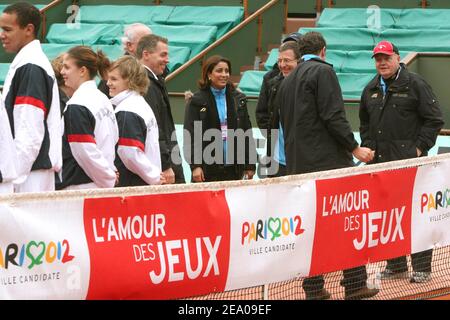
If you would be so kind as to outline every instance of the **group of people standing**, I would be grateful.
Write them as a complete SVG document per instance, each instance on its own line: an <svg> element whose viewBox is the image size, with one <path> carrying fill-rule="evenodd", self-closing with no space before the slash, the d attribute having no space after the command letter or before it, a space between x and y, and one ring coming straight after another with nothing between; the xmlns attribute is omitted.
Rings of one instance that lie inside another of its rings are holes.
<svg viewBox="0 0 450 320"><path fill-rule="evenodd" d="M125 30L124 43L125 55L112 63L101 53L84 46L73 47L61 57L55 74L37 39L40 22L40 11L24 1L7 6L0 17L1 39L5 51L16 53L5 81L0 108L0 192L4 193L114 187L177 183L184 183L184 178L168 93L164 81L169 60L168 39L152 34L149 28L140 24L131 25ZM333 66L326 62L326 41L319 32L309 32L304 35L294 33L285 38L279 49L278 63L264 78L256 112L257 125L266 135L272 177L349 167L354 165L352 156L368 164L424 156L432 148L443 125L443 117L435 95L422 77L411 72L401 63L397 47L388 41L382 41L372 50L377 74L362 92L360 111L361 146L356 140L345 115L342 93ZM189 97L185 111L184 128L184 155L191 168L193 182L246 179L252 179L255 173L256 153L247 106L246 97L230 82L231 62L222 56L212 56L204 61L198 91ZM378 289L367 288L365 266L344 270L343 284L347 299L367 298L378 293ZM432 250L413 255L413 282L425 282L430 280ZM303 286L308 299L327 299L331 296L324 288L324 279L321 275L304 279ZM382 279L405 276L407 269L405 256L390 261L381 275ZM98 88L94 79L98 76L102 79ZM234 132L242 132L243 140ZM208 149L212 142L215 148Z"/></svg>
<svg viewBox="0 0 450 320"><path fill-rule="evenodd" d="M362 92L360 107L360 124L361 146L355 139L349 123L346 119L342 94L337 77L332 65L326 62L326 41L319 32L309 32L303 35L296 33L289 35L280 47L278 62L273 71L265 75L256 111L256 116L259 128L269 133L268 155L271 162L269 167L276 170L269 172L269 176L279 176L287 174L297 174L342 168L353 166L352 156L365 163L377 163L425 156L434 145L444 123L440 106L431 88L421 76L410 72L400 60L398 48L389 41L382 41L375 46L373 53L377 74ZM386 268L376 276L381 280L409 278L411 283L423 283L431 280L432 250L412 254L413 274L409 277L406 257L400 257L388 260ZM380 290L366 286L367 275L365 267L362 266L343 271L344 277L341 284L345 287L345 299L360 299L376 295ZM328 299L332 296L324 287L324 277L319 275L304 279L303 284L307 299Z"/></svg>
<svg viewBox="0 0 450 320"><path fill-rule="evenodd" d="M101 51L95 52L88 46L75 46L59 57L51 64L43 52L37 36L41 21L40 10L27 2L18 2L5 8L0 18L1 40L5 51L16 54L9 70L4 84L0 109L0 148L3 153L0 162L0 192L5 193L79 189L178 183L185 183L181 163L172 160L181 158L176 138L172 137L175 128L164 77L167 72L168 56L168 40L153 34L147 26L140 24L127 26L123 40L125 55L112 63ZM96 76L102 79L99 89L95 81Z"/></svg>

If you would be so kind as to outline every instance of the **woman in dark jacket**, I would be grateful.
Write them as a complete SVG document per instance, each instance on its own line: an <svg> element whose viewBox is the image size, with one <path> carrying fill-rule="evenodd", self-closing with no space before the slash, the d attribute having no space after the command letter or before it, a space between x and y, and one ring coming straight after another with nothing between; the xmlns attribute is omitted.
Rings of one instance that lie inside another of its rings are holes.
<svg viewBox="0 0 450 320"><path fill-rule="evenodd" d="M217 181L245 179L252 179L255 172L256 151L251 129L252 128L247 109L247 100L244 94L236 90L230 80L231 66L230 61L220 56L211 56L204 64L202 70L202 76L199 82L199 89L187 103L184 125L184 147L185 157L191 167L193 182Z"/></svg>

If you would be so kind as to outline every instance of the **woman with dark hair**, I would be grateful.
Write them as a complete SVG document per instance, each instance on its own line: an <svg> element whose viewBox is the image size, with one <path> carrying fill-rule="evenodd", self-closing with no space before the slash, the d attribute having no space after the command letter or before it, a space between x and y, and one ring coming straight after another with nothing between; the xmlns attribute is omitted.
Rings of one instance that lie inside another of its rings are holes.
<svg viewBox="0 0 450 320"><path fill-rule="evenodd" d="M244 94L236 90L230 80L231 64L227 59L216 55L207 59L202 68L202 76L199 82L199 89L188 101L185 114L184 129L184 146L185 158L192 168L192 182L201 182L246 179L252 179L255 172L256 151L251 130L252 128L247 109L247 100Z"/></svg>
<svg viewBox="0 0 450 320"><path fill-rule="evenodd" d="M109 61L102 52L95 53L91 48L84 46L78 46L70 49L65 55L61 72L66 86L73 89L74 93L68 102L63 114L64 124L62 182L57 185L57 189L111 188L115 186L118 176L114 163L115 157L115 146L118 140L118 128L112 104L106 96L98 90L94 79L98 74L104 78L110 66Z"/></svg>

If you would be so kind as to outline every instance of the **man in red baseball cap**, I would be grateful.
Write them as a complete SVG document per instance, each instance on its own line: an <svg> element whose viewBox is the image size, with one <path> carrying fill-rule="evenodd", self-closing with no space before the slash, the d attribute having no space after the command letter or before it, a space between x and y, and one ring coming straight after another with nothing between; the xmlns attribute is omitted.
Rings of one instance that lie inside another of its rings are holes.
<svg viewBox="0 0 450 320"><path fill-rule="evenodd" d="M380 42L379 42L373 50L373 52L372 59L375 55L379 54L383 54L391 56L391 55L395 54L399 55L399 52L397 47L392 43L388 41L384 40Z"/></svg>
<svg viewBox="0 0 450 320"><path fill-rule="evenodd" d="M405 65L401 63L398 48L390 42L385 40L378 43L373 50L375 65L378 74L371 80L362 93L359 113L361 145L370 148L376 152L372 164L425 156L434 145L440 130L444 124L441 110L438 101L431 88L421 76L408 71ZM432 249L416 253L411 255L413 274L409 277L406 257L404 256L388 260L386 267L378 276L381 280L389 279L410 278L411 283L423 283L431 280L431 271Z"/></svg>
<svg viewBox="0 0 450 320"><path fill-rule="evenodd" d="M372 58L375 58L375 63L377 71L384 79L389 79L395 74L396 74L400 67L400 57L398 49L395 45L388 41L380 41L373 50Z"/></svg>

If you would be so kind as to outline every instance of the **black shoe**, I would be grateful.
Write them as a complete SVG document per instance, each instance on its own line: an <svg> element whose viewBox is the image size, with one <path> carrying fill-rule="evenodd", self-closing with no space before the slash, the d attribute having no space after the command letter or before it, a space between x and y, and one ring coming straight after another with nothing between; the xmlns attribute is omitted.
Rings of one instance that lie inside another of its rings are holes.
<svg viewBox="0 0 450 320"><path fill-rule="evenodd" d="M385 270L377 274L377 279L384 280L403 279L407 279L408 277L408 273L407 271L401 272L395 272L391 270L386 268Z"/></svg>
<svg viewBox="0 0 450 320"><path fill-rule="evenodd" d="M331 294L324 288L318 291L314 291L309 293L306 293L306 300L327 300L331 298Z"/></svg>
<svg viewBox="0 0 450 320"><path fill-rule="evenodd" d="M413 283L426 283L431 281L431 272L413 272L412 277L411 275L410 282Z"/></svg>
<svg viewBox="0 0 450 320"><path fill-rule="evenodd" d="M345 295L345 300L358 300L375 296L379 291L379 289L370 289L366 287L365 287L351 293Z"/></svg>

